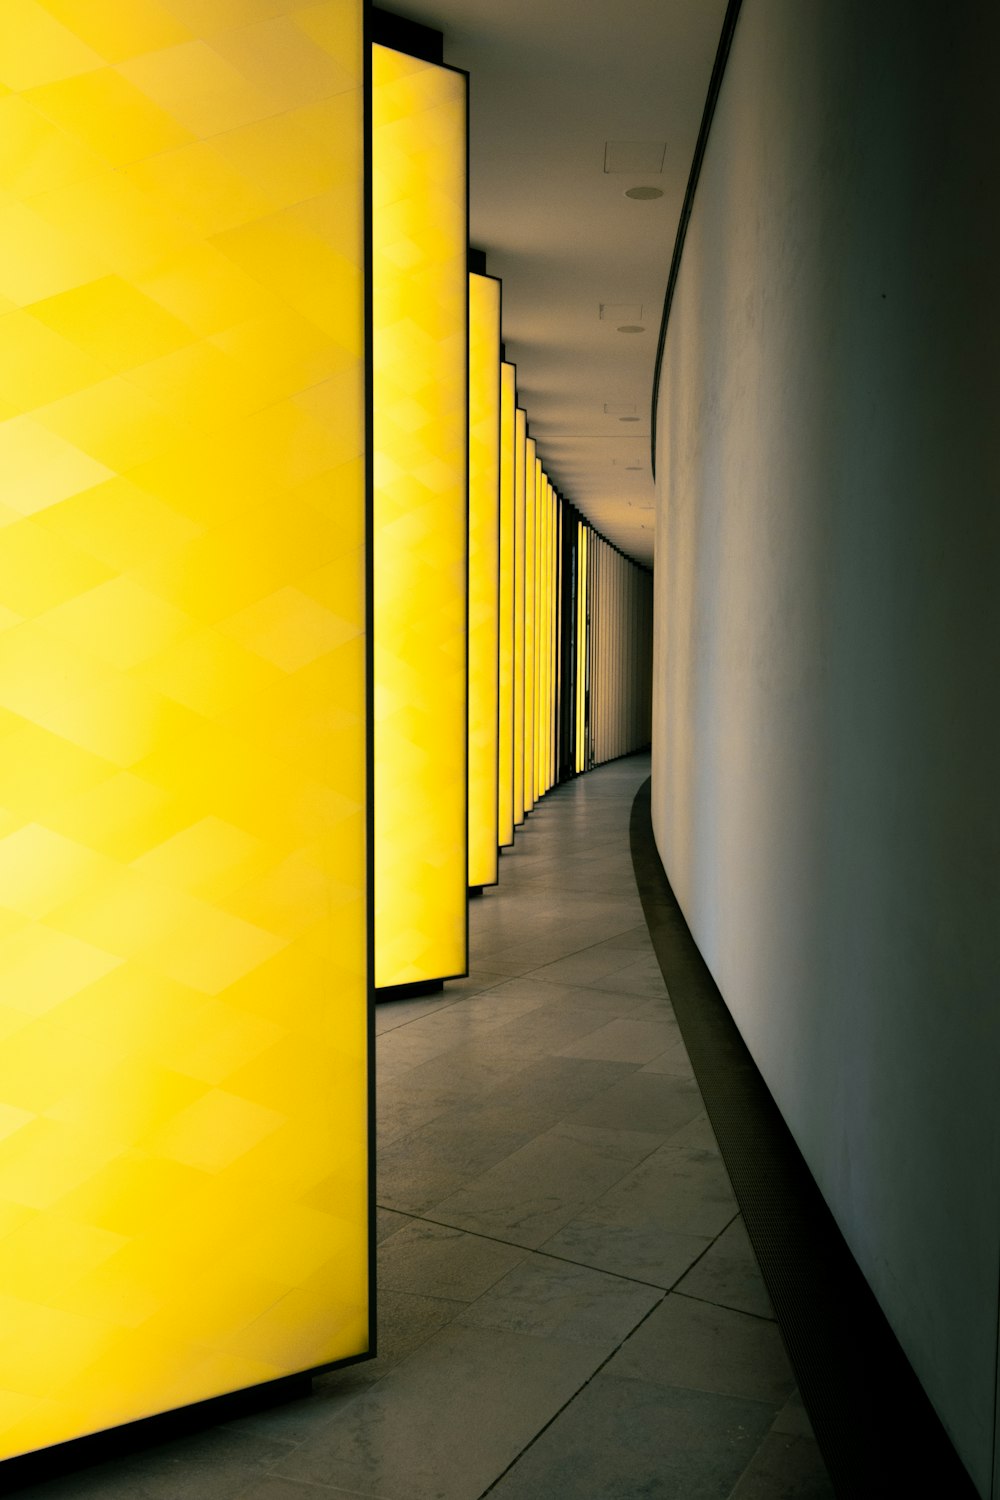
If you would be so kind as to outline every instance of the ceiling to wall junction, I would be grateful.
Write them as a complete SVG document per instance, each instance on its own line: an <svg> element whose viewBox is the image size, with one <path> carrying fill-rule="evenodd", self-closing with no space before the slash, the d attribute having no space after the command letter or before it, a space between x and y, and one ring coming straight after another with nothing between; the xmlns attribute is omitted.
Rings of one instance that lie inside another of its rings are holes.
<svg viewBox="0 0 1000 1500"><path fill-rule="evenodd" d="M641 562L653 560L653 490L649 459L650 403L654 357L671 253L725 9L723 0L428 0L385 0L387 8L444 32L446 62L470 71L471 243L487 252L487 271L502 278L507 356L517 364L519 397L550 478L606 537ZM633 188L659 188L663 197L634 199L625 194Z"/></svg>

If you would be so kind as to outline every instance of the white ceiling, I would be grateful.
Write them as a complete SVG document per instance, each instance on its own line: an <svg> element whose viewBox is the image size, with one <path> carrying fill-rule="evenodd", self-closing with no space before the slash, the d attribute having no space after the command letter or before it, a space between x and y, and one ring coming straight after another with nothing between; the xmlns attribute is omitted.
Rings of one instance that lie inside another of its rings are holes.
<svg viewBox="0 0 1000 1500"><path fill-rule="evenodd" d="M652 562L653 493L649 461L650 405L654 358L670 258L725 8L725 0L382 0L386 8L444 32L446 62L470 71L471 242L487 254L487 271L502 278L506 356L517 364L519 397L550 479L608 538L638 560ZM665 144L661 171L605 172L606 142ZM624 190L639 185L658 186L662 199L631 201ZM626 311L601 321L600 304L630 304ZM618 333L621 322L641 324L642 333Z"/></svg>

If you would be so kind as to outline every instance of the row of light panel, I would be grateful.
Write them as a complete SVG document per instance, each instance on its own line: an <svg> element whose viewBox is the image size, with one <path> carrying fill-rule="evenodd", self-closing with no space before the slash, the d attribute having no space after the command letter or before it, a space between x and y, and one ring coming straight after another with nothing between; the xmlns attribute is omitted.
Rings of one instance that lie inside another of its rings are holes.
<svg viewBox="0 0 1000 1500"><path fill-rule="evenodd" d="M0 567L0 1231L0 1457L8 1458L169 1409L364 1354L370 1337L369 995L467 972L468 889L497 881L499 851L556 781L641 737L641 630L630 563L616 584L596 537L551 485L517 399L515 368L502 360L500 283L467 270L466 75L387 46L371 48L371 157L365 162L362 0L322 0L262 17L258 0L135 8L30 0L0 59L0 348L5 561ZM371 429L366 422L365 199L371 191Z"/></svg>
<svg viewBox="0 0 1000 1500"><path fill-rule="evenodd" d="M497 851L510 846L525 818L558 780L649 742L649 575L610 546L559 496L544 467L517 399L515 367L501 359L500 283L482 273L470 274L470 554L469 883L475 889L498 879Z"/></svg>

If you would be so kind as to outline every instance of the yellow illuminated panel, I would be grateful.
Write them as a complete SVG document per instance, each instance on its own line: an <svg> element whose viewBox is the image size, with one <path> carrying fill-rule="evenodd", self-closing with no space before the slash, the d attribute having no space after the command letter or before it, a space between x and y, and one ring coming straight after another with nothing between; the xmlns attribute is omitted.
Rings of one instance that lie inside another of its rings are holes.
<svg viewBox="0 0 1000 1500"><path fill-rule="evenodd" d="M544 518L546 481L540 459L535 457L535 496L534 513L535 517L534 616L534 688L533 749L532 759L534 783L534 797L537 802L544 793L541 771L541 746L543 734L543 644L545 632L543 583L544 577Z"/></svg>
<svg viewBox="0 0 1000 1500"><path fill-rule="evenodd" d="M544 635L543 602L541 598L541 581L544 575L544 547L543 538L544 490L546 486L546 476L541 465L541 459L535 458L535 721L534 758L532 762L535 801L539 801L543 795L540 770L541 748L541 694L543 690L541 683L541 641Z"/></svg>
<svg viewBox="0 0 1000 1500"><path fill-rule="evenodd" d="M515 439L515 369L505 361L501 367L500 476L500 522L498 682L499 692L498 721L498 844L503 847L512 845L514 837L514 611Z"/></svg>
<svg viewBox="0 0 1000 1500"><path fill-rule="evenodd" d="M588 592L590 599L590 641L589 664L590 707L588 731L588 767L602 762L601 745L603 733L604 663L604 586L603 541L595 535L590 544L590 576Z"/></svg>
<svg viewBox="0 0 1000 1500"><path fill-rule="evenodd" d="M515 532L514 673L513 749L514 765L514 822L519 827L525 818L526 707L525 703L526 671L525 639L526 627L526 487L527 459L526 414L522 408L515 409Z"/></svg>
<svg viewBox="0 0 1000 1500"><path fill-rule="evenodd" d="M581 521L578 526L577 577L577 650L575 770L581 774L586 768L586 748L585 744L588 655L587 643L588 623L587 585L588 575L588 529Z"/></svg>
<svg viewBox="0 0 1000 1500"><path fill-rule="evenodd" d="M549 571L550 566L549 545L549 520L551 485L546 477L542 518L542 554L543 560L541 598L543 615L541 642L542 694L542 714L540 726L540 758L541 784L543 791L548 791L549 687Z"/></svg>
<svg viewBox="0 0 1000 1500"><path fill-rule="evenodd" d="M499 689L500 451L500 282L494 278L470 273L469 282L469 784L468 792L469 886L496 884L498 872Z"/></svg>
<svg viewBox="0 0 1000 1500"><path fill-rule="evenodd" d="M549 742L549 787L555 780L556 670L556 589L558 585L558 574L556 570L559 519L556 510L556 492L553 488L549 493Z"/></svg>
<svg viewBox="0 0 1000 1500"><path fill-rule="evenodd" d="M544 671L545 699L544 703L545 711L542 746L544 784L547 791L551 785L551 728L552 692L552 569L553 564L552 525L553 490L550 482L547 486L545 517L545 572L544 587L545 609L545 658Z"/></svg>
<svg viewBox="0 0 1000 1500"><path fill-rule="evenodd" d="M558 500L554 489L549 492L549 786L555 783L556 761L556 697L558 693L558 658L556 654L556 598L559 586L559 525Z"/></svg>
<svg viewBox="0 0 1000 1500"><path fill-rule="evenodd" d="M541 551L542 563L540 574L541 629L539 633L540 651L540 710L538 755L541 793L546 793L549 787L548 768L549 729L549 665L550 613L550 532L551 484L545 476L541 512Z"/></svg>
<svg viewBox="0 0 1000 1500"><path fill-rule="evenodd" d="M557 497L557 520L556 541L557 551L555 643L556 657L555 720L553 750L555 773L558 779L561 767L560 741L562 729L562 709L564 688L563 669L563 635L564 625L563 592L565 585L563 559L564 537L564 509L562 500Z"/></svg>
<svg viewBox="0 0 1000 1500"><path fill-rule="evenodd" d="M467 886L467 337L466 76L377 45L372 54L372 262L374 426L375 978L379 987L446 978L466 972Z"/></svg>
<svg viewBox="0 0 1000 1500"><path fill-rule="evenodd" d="M257 0L185 6L51 0L10 0L0 53L4 230L0 251L0 458L3 473L0 641L0 1456L5 1458L363 1352L368 1346L365 629L362 6L355 0L262 10Z"/></svg>
<svg viewBox="0 0 1000 1500"><path fill-rule="evenodd" d="M536 800L535 757L536 662L535 620L536 616L536 588L537 523L536 514L537 472L536 445L534 439L528 438L525 447L525 552L524 751L524 808L530 813Z"/></svg>

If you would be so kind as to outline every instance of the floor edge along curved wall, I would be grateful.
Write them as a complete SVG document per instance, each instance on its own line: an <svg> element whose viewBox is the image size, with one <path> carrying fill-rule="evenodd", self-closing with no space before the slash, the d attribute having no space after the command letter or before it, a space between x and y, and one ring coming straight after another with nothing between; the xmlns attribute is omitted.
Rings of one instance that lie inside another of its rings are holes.
<svg viewBox="0 0 1000 1500"><path fill-rule="evenodd" d="M3 48L4 228L0 267L0 440L4 544L0 575L0 1281L0 1456L6 1458L366 1352L369 1345L368 1247L365 417L363 23L361 0L332 0L261 22L253 0L235 0L183 25L169 9L39 4L19 7ZM275 71L276 50L298 65Z"/></svg>
<svg viewBox="0 0 1000 1500"><path fill-rule="evenodd" d="M993 1494L1000 1246L997 958L1000 721L983 650L998 637L994 333L992 329L999 233L981 184L994 179L1000 115L990 62L1000 44L1000 17L990 8L968 8L952 29L938 7L743 0L701 170L666 332L658 405L653 819L660 856L694 936L851 1249L982 1495Z"/></svg>

